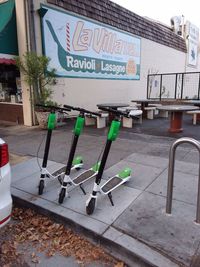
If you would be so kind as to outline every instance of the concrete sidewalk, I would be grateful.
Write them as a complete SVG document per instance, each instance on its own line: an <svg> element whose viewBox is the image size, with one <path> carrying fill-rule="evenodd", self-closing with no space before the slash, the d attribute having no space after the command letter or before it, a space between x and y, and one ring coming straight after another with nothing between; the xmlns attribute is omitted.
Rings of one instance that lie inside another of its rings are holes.
<svg viewBox="0 0 200 267"><path fill-rule="evenodd" d="M59 183L55 180L48 180L43 196L38 196L39 167L36 156L42 157L43 145L40 152L37 151L38 145L41 141L45 133L36 128L32 130L19 130L20 134L4 134L4 139L8 142L11 152L32 157L29 159L12 167L12 193L15 199L35 207L46 213L50 214L82 229L104 243L119 249L123 255L128 255L127 260L130 266L132 257L138 260L138 266L145 266L144 262L152 266L166 267L175 266L200 266L200 226L194 222L196 214L196 202L198 182L198 171L199 155L193 147L186 145L180 146L177 150L175 172L174 197L172 215L168 217L165 213L167 176L169 148L175 139L165 137L140 134L128 132L125 139L126 130L122 130L119 139L112 146L102 183L124 167L129 167L133 170L131 180L125 185L113 192L114 208L106 196L99 196L96 209L92 217L85 214L85 202L92 190L93 183L89 182L85 185L86 197L79 188L71 188L69 195L64 201L62 205L58 204ZM83 155L85 162L84 169L92 165L97 159L105 142L106 130L96 130L94 135L94 129L88 128L80 139L77 154ZM55 131L52 143L54 143L50 152L49 170L52 171L62 166L66 161L66 156L71 138L71 129L67 127Z"/></svg>

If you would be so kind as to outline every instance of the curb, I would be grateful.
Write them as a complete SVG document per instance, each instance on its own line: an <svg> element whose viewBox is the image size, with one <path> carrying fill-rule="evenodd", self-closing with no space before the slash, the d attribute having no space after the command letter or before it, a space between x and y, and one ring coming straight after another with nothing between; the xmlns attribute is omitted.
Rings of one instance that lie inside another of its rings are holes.
<svg viewBox="0 0 200 267"><path fill-rule="evenodd" d="M83 234L93 242L100 245L106 249L108 253L109 253L116 258L125 262L128 266L153 267L176 267L181 266L151 248L143 243L125 234L110 226L106 229L102 235L76 222L72 219L63 216L59 214L44 207L40 206L25 199L21 197L17 196L17 191L15 191L15 194L12 194L13 202L20 206L33 209L39 213L51 217L56 221L72 228L75 232ZM32 197L35 196L27 193L25 193ZM43 199L44 203L49 201Z"/></svg>

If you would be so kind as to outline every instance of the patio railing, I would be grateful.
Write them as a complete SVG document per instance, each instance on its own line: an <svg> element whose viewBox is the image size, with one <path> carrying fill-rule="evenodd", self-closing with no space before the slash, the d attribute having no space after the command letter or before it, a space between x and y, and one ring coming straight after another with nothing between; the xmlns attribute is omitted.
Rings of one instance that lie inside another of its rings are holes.
<svg viewBox="0 0 200 267"><path fill-rule="evenodd" d="M161 99L159 100L166 99L200 99L200 72L186 72L184 73L175 73L153 74L149 74L147 77L147 99Z"/></svg>

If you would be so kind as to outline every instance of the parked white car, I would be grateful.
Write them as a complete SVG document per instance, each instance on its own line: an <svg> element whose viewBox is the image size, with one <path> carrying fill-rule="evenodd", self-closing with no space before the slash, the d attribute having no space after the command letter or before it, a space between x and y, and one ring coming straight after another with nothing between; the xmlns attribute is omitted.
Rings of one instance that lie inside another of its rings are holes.
<svg viewBox="0 0 200 267"><path fill-rule="evenodd" d="M11 217L12 205L12 201L10 189L11 179L11 171L9 161L9 157L8 146L0 137L0 227L2 227L7 223L8 223Z"/></svg>

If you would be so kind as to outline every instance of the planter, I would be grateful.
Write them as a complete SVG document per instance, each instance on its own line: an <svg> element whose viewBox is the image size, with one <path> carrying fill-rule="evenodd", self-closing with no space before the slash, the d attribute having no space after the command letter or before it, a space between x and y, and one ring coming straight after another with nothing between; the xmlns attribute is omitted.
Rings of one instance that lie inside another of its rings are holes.
<svg viewBox="0 0 200 267"><path fill-rule="evenodd" d="M35 111L36 117L38 121L39 125L40 128L43 129L47 129L48 119L48 115L49 117L50 112L44 111Z"/></svg>
<svg viewBox="0 0 200 267"><path fill-rule="evenodd" d="M57 120L56 125L57 127L62 126L66 124L65 119L65 117L64 113L62 113L56 112L56 116Z"/></svg>
<svg viewBox="0 0 200 267"><path fill-rule="evenodd" d="M49 117L50 112L46 111L35 111L36 117L39 124L39 127L42 129L47 129L48 119L48 115ZM56 112L56 127L61 126L65 124L66 124L65 119L65 117L63 113Z"/></svg>

